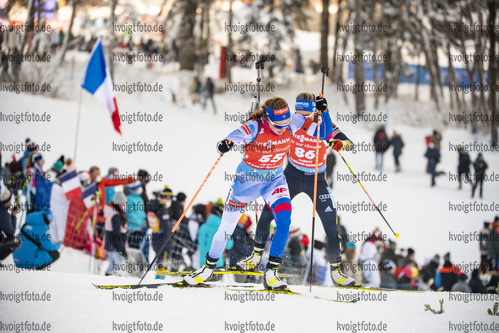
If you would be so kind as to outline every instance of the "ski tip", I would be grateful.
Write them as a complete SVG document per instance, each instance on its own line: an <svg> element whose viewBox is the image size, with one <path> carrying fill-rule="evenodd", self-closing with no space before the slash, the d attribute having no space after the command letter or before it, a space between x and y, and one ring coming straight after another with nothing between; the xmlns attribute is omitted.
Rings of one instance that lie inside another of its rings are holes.
<svg viewBox="0 0 499 333"><path fill-rule="evenodd" d="M397 239L398 239L400 235L397 233L395 235L396 240Z"/></svg>

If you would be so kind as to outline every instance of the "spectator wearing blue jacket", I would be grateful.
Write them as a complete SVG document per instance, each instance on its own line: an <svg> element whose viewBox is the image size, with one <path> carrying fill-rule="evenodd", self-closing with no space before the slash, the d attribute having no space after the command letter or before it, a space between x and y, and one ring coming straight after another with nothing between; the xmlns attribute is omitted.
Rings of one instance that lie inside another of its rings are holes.
<svg viewBox="0 0 499 333"><path fill-rule="evenodd" d="M126 215L127 219L128 239L129 247L139 249L142 239L142 227L144 226L146 219L145 205L143 200L141 196L142 188L142 184L139 180L129 185L128 188L130 191L127 195L127 206Z"/></svg>
<svg viewBox="0 0 499 333"><path fill-rule="evenodd" d="M44 211L42 212L34 212L27 215L25 224L21 229L21 234L22 244L18 251L14 252L14 262L17 267L29 269L42 269L49 265L58 259L60 255L58 251L60 245L51 241L49 226L53 219L52 211Z"/></svg>
<svg viewBox="0 0 499 333"><path fill-rule="evenodd" d="M209 252L213 238L218 229L221 224L221 218L223 210L223 205L220 203L213 203L211 206L211 214L203 225L200 226L198 234L198 242L200 253L200 267L203 266L205 259L207 253ZM219 259L217 263L217 268L224 267L224 256L222 255ZM226 244L226 249L229 250L233 247L233 241L231 237ZM227 237L230 237L228 234Z"/></svg>

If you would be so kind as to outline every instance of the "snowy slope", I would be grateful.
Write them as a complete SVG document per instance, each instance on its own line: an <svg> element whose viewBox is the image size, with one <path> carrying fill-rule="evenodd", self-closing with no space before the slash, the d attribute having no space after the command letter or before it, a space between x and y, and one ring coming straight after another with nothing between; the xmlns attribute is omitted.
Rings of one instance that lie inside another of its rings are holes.
<svg viewBox="0 0 499 333"><path fill-rule="evenodd" d="M138 281L131 278L110 278L88 275L88 256L66 248L59 262L55 263L50 272L0 272L3 293L27 291L47 292L53 295L50 304L0 302L1 320L7 322L26 320L52 323L54 332L112 332L112 322L138 321L159 322L164 324L163 331L180 332L187 329L214 332L224 331L224 322L235 323L248 320L275 323L277 332L315 331L320 332L338 331L337 321L342 324L362 320L387 323L389 332L440 332L449 330L449 323L473 320L489 323L494 319L485 313L494 302L465 302L449 301L447 294L426 293L422 294L390 293L387 302L368 302L353 304L340 304L298 297L278 295L275 302L232 304L224 299L224 290L176 290L165 288L158 291L164 298L163 302L129 303L112 301L112 292L94 289L89 282L106 284ZM165 115L162 123L123 123L121 136L114 132L108 114L98 102L85 92L82 96L81 118L76 165L83 170L97 164L104 174L110 166L117 166L121 173L131 173L143 168L164 178L149 185L150 192L167 184L176 191L184 191L190 200L218 156L215 150L215 143L238 126L237 122L227 120L226 115L245 114L252 94L227 93L216 95L219 115L213 115L210 107L204 113L198 105L181 107L171 104L170 93L118 94L117 99L121 114L140 112ZM464 184L465 190L457 191L457 184L449 181L447 175L437 178L437 188L429 188L430 176L425 174L424 137L432 131L431 105L403 100L391 103L381 111L390 113L388 135L394 129L401 133L406 145L402 158L403 173L395 174L391 153L385 157L386 182L362 182L375 202L386 204L385 216L395 231L400 234L398 245L403 248L412 247L416 250L416 260L421 264L436 253L452 252L452 261L468 271L479 263L478 242L449 241L449 233L461 234L480 230L484 220L491 221L499 212L449 212L449 202L456 204L470 201L469 185ZM48 112L53 116L50 123L0 123L0 143L23 142L27 136L38 143L50 143L52 149L44 154L49 167L61 154L73 156L79 92L75 85L72 100L58 100L37 96L0 93L0 112L7 114L29 111L41 114ZM231 184L225 175L233 173L242 156L239 152L231 152L222 159L196 200L201 203L225 198ZM335 122L355 142L371 142L375 124L337 122L335 112L346 115L353 111L353 95L347 106L333 85L326 84L326 92ZM341 219L350 233L369 232L378 227L389 236L391 232L377 212L340 212ZM158 82L171 89L177 89L178 76L164 71L156 72L128 70L119 70L114 83L138 81ZM441 170L455 172L457 165L457 153L448 151L448 143L472 142L472 136L466 130L448 129L443 131ZM359 185L334 179L333 194L339 204L369 202ZM293 223L310 236L312 203L303 194L293 201ZM374 152L343 152L344 156L354 171L374 173ZM164 150L156 153L136 152L132 154L112 151L113 143L129 143L138 141L163 144ZM278 88L275 94L284 97L292 104L295 96L303 89L316 92L320 89L320 77L311 82L298 80L288 89ZM498 182L486 182L484 199L475 199L480 203L499 203ZM498 153L484 153L490 172L498 172L499 158ZM437 309L439 298L445 298L443 315L435 315L423 311L426 303ZM337 290L315 288L314 292L337 299ZM425 127L413 127L405 124L408 118L420 117ZM335 171L345 176L349 171L339 158ZM325 238L319 221L315 230L317 239ZM5 161L13 152L2 151ZM272 94L263 94L263 100Z"/></svg>
<svg viewBox="0 0 499 333"><path fill-rule="evenodd" d="M466 303L449 299L448 293L428 293L420 294L396 292L383 293L375 292L364 292L363 299L378 297L382 300L357 302L353 304L337 303L298 296L276 295L274 300L244 302L229 300L236 292L219 289L174 289L166 286L159 289L119 290L97 290L90 283L104 284L137 282L133 279L52 272L2 272L2 284L1 293L7 296L25 292L50 295L50 301L44 302L26 301L17 303L1 301L2 324L12 324L26 321L51 324L51 332L107 332L118 331L113 324L130 324L137 322L163 325L162 332L219 332L228 331L226 324L253 322L274 324L274 332L336 332L350 324L349 332L367 331L351 325L377 325L382 324L385 332L448 332L450 325L461 324L473 321L499 325L499 321L485 312L491 307L492 301L477 301ZM339 298L358 291L339 291L333 288L316 288L311 293L331 298ZM439 301L444 297L444 313L439 315L424 311L424 304L430 304L432 308L439 310ZM134 297L148 297L150 301L126 301ZM308 287L294 287L298 291L308 294Z"/></svg>

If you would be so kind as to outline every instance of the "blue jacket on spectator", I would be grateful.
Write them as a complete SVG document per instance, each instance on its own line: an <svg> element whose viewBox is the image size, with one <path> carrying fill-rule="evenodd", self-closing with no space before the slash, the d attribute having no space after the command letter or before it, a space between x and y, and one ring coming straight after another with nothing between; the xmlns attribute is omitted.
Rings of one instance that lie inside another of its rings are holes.
<svg viewBox="0 0 499 333"><path fill-rule="evenodd" d="M32 269L35 268L39 269L45 267L59 258L59 244L52 243L48 224L44 221L49 218L44 217L44 213L47 217L47 212L35 212L27 215L25 224L21 230L20 236L22 240L22 246L13 255L15 265L20 268Z"/></svg>
<svg viewBox="0 0 499 333"><path fill-rule="evenodd" d="M127 220L128 231L131 232L136 231L140 231L146 219L146 215L144 202L140 194L138 194L133 191L127 196L127 209L126 214L128 221Z"/></svg>

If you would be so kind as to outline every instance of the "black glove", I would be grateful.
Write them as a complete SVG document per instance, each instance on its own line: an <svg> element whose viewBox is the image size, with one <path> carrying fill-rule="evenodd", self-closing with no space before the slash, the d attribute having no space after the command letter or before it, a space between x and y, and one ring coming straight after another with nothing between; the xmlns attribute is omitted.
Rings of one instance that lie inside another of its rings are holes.
<svg viewBox="0 0 499 333"><path fill-rule="evenodd" d="M326 99L323 97L316 96L316 107L318 111L324 112L328 110L328 107Z"/></svg>
<svg viewBox="0 0 499 333"><path fill-rule="evenodd" d="M128 255L126 251L122 251L121 253L122 257L126 260L128 260Z"/></svg>
<svg viewBox="0 0 499 333"><path fill-rule="evenodd" d="M233 142L226 139L220 141L218 145L218 149L220 152L221 153L225 153L229 151L234 145L234 143Z"/></svg>

